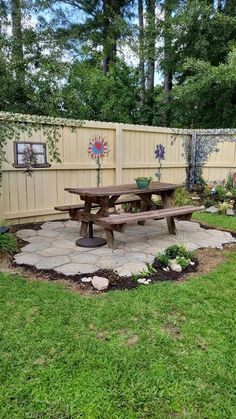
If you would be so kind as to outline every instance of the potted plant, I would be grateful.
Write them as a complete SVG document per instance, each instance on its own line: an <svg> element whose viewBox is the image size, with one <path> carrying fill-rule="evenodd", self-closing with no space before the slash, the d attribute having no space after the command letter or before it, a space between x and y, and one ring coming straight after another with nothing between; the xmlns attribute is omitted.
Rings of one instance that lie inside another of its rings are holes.
<svg viewBox="0 0 236 419"><path fill-rule="evenodd" d="M136 184L139 190L140 189L146 189L148 188L151 181L152 181L152 177L137 177L136 179L135 177Z"/></svg>

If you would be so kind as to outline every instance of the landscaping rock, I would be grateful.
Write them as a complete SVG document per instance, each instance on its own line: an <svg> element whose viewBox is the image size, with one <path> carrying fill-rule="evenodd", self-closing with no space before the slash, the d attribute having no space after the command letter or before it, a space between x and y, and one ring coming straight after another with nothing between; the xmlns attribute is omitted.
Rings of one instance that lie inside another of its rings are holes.
<svg viewBox="0 0 236 419"><path fill-rule="evenodd" d="M149 279L141 278L137 280L138 283L147 285L151 283L151 280Z"/></svg>
<svg viewBox="0 0 236 419"><path fill-rule="evenodd" d="M83 277L81 280L82 283L88 283L92 281L92 277Z"/></svg>
<svg viewBox="0 0 236 419"><path fill-rule="evenodd" d="M172 271L178 272L182 272L182 267L178 264L177 264L175 260L171 260L169 263L169 266Z"/></svg>
<svg viewBox="0 0 236 419"><path fill-rule="evenodd" d="M205 212L213 214L218 214L219 213L219 209L217 207L213 206L210 207L205 210Z"/></svg>
<svg viewBox="0 0 236 419"><path fill-rule="evenodd" d="M127 263L121 267L115 269L114 272L123 277L126 276L131 276L132 274L136 274L146 270L147 268L145 263L137 262L136 263L130 262L131 263Z"/></svg>
<svg viewBox="0 0 236 419"><path fill-rule="evenodd" d="M96 276L95 275L92 279L92 283L93 287L99 291L102 291L108 289L109 284L109 280L107 278Z"/></svg>
<svg viewBox="0 0 236 419"><path fill-rule="evenodd" d="M230 216L234 216L235 214L233 210L234 209L229 209L226 211L226 215Z"/></svg>

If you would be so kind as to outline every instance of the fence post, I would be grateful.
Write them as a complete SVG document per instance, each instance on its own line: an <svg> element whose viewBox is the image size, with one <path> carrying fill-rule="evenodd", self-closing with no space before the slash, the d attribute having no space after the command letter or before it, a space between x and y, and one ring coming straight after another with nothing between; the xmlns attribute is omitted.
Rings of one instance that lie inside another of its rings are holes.
<svg viewBox="0 0 236 419"><path fill-rule="evenodd" d="M115 165L116 163L115 170L115 180L117 185L122 184L122 171L123 151L123 132L122 125L120 124L116 124L116 129L115 154Z"/></svg>
<svg viewBox="0 0 236 419"><path fill-rule="evenodd" d="M196 172L196 155L197 137L197 131L193 129L192 134L190 150L191 155L190 156L190 161L189 178L188 182L190 191L192 190L195 184Z"/></svg>

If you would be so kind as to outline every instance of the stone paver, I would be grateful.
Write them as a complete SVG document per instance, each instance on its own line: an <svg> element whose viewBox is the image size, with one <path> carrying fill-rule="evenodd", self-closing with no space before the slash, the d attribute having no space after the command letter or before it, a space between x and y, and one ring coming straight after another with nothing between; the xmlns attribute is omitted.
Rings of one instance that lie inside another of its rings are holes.
<svg viewBox="0 0 236 419"><path fill-rule="evenodd" d="M53 269L70 262L70 258L67 256L56 256L52 257L44 257L37 263L36 264L36 268L39 269Z"/></svg>
<svg viewBox="0 0 236 419"><path fill-rule="evenodd" d="M32 229L21 229L23 230L19 230L16 234L16 236L24 240L24 239L32 236L36 236L37 235L37 231Z"/></svg>
<svg viewBox="0 0 236 419"><path fill-rule="evenodd" d="M40 260L44 257L36 253L22 252L24 253L17 254L15 257L14 261L19 265L25 264L26 265L33 266L37 264Z"/></svg>
<svg viewBox="0 0 236 419"><path fill-rule="evenodd" d="M99 248L83 248L75 245L75 240L80 237L79 230L80 224L76 221L69 220L64 222L57 221L53 222L47 222L42 225L41 230L24 229L17 232L17 236L30 243L20 249L23 251L15 257L15 262L20 265L23 264L34 266L38 269L53 269L57 272L65 275L86 274L91 274L100 269L113 269L120 275L129 276L134 273L138 273L146 269L146 263L152 263L156 254L172 244L184 244L191 250L206 247L222 248L223 244L236 241L230 233L211 229L205 230L197 223L186 221L176 221L178 232L176 236L172 236L168 234L167 228L165 220L146 222L145 226L138 226L136 225L128 226L124 234L119 233L115 233L115 239L116 249L111 249L106 246ZM95 235L104 237L104 231L99 227L95 226Z"/></svg>
<svg viewBox="0 0 236 419"><path fill-rule="evenodd" d="M61 273L62 273L67 276L79 274L92 273L97 271L99 269L94 265L84 263L78 264L80 263L68 263L56 268L55 269L56 272Z"/></svg>
<svg viewBox="0 0 236 419"><path fill-rule="evenodd" d="M51 221L53 222L48 222L44 223L41 227L42 229L46 229L48 230L50 229L54 230L59 229L64 227L64 223L63 222L55 221Z"/></svg>
<svg viewBox="0 0 236 419"><path fill-rule="evenodd" d="M48 243L38 242L40 243L35 242L37 243L31 243L22 248L22 252L36 252L44 249L48 247Z"/></svg>
<svg viewBox="0 0 236 419"><path fill-rule="evenodd" d="M117 275L124 276L130 276L130 275L139 273L143 271L146 271L146 265L145 263L135 262L130 262L126 264L125 264L121 267L115 269L115 272L119 274Z"/></svg>

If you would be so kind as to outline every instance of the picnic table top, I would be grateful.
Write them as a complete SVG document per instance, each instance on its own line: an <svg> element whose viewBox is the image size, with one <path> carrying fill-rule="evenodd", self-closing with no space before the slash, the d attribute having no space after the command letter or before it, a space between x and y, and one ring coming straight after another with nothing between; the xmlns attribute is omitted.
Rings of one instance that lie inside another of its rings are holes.
<svg viewBox="0 0 236 419"><path fill-rule="evenodd" d="M127 194L135 194L158 193L168 191L172 191L179 187L181 187L184 185L159 182L152 182L147 189L138 189L135 183L129 184L115 185L102 187L80 188L64 188L67 192L89 197L94 197L116 196Z"/></svg>

